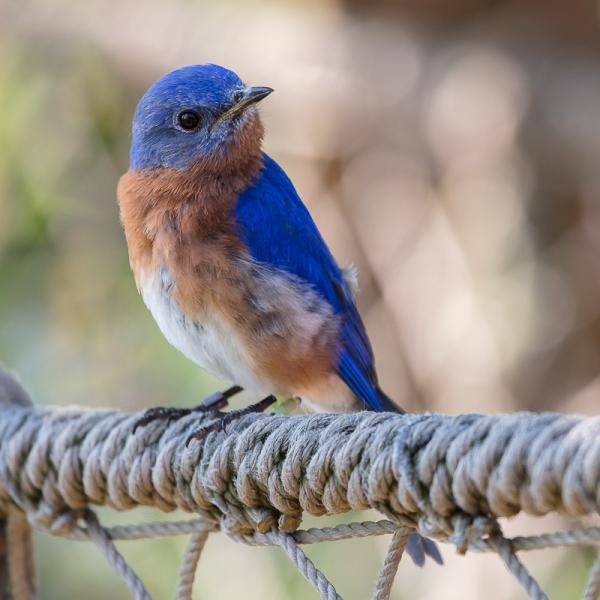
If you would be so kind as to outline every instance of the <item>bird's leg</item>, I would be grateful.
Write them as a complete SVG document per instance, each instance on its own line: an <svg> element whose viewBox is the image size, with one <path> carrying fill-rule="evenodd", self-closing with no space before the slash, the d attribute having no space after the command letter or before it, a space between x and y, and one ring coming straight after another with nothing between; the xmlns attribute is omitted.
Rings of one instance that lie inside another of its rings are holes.
<svg viewBox="0 0 600 600"><path fill-rule="evenodd" d="M146 425L156 420L166 420L169 422L177 420L194 412L216 412L228 405L228 399L242 391L241 387L236 385L231 387L224 391L216 392L204 398L198 406L191 408L163 407L154 407L147 410L138 420L134 425L132 433L135 433L138 428Z"/></svg>
<svg viewBox="0 0 600 600"><path fill-rule="evenodd" d="M217 411L227 406L229 398L243 391L243 387L235 385L224 391L218 391L204 398L200 404L192 409L192 412L206 412Z"/></svg>
<svg viewBox="0 0 600 600"><path fill-rule="evenodd" d="M243 416L252 413L259 413L264 411L276 402L276 396L270 395L258 402L241 409L219 414L218 418L211 423L202 426L193 432L186 441L186 447L194 439L201 440L205 438L210 432L218 430L226 430L226 426L230 423L237 420Z"/></svg>

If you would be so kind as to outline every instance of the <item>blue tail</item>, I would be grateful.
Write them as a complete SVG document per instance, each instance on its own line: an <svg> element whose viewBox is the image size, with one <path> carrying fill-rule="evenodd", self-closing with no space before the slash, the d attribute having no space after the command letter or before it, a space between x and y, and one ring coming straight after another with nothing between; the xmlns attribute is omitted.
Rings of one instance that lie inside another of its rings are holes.
<svg viewBox="0 0 600 600"><path fill-rule="evenodd" d="M338 367L338 373L345 382L359 399L363 401L365 409L381 412L389 412L404 413L405 411L397 405L382 391L377 382L376 376L371 362L369 370L359 367L357 362L349 351L343 351L341 355Z"/></svg>
<svg viewBox="0 0 600 600"><path fill-rule="evenodd" d="M390 412L394 412L402 414L406 414L404 410L393 402L381 389L377 384L376 388L375 388L384 411Z"/></svg>

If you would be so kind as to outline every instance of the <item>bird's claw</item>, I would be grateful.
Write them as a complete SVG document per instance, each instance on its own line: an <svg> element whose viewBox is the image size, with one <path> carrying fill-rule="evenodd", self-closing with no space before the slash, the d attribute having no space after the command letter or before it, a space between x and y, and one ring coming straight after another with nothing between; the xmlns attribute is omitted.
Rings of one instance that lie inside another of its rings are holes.
<svg viewBox="0 0 600 600"><path fill-rule="evenodd" d="M276 397L271 395L258 402L245 408L224 413L219 413L216 419L212 422L198 428L189 435L186 441L186 448L195 439L200 441L205 439L212 431L223 431L227 434L227 425L237 420L243 416L251 413L262 412L276 402Z"/></svg>
<svg viewBox="0 0 600 600"><path fill-rule="evenodd" d="M166 420L168 424L194 412L216 412L221 408L227 406L229 398L237 394L243 390L240 386L232 386L226 390L214 393L205 398L199 405L193 408L159 407L154 407L147 410L135 423L132 430L134 434L139 427L143 427L156 420Z"/></svg>
<svg viewBox="0 0 600 600"><path fill-rule="evenodd" d="M205 398L197 408L198 411L215 411L227 406L229 398L237 394L243 390L243 388L239 386L233 386L224 391L219 391L212 394Z"/></svg>
<svg viewBox="0 0 600 600"><path fill-rule="evenodd" d="M214 421L206 425L200 427L191 433L186 440L185 444L188 448L193 439L194 440L203 441L208 435L208 434L214 431L222 431L227 433L225 418L226 414L221 417L219 417Z"/></svg>
<svg viewBox="0 0 600 600"><path fill-rule="evenodd" d="M169 425L173 420L177 420L191 413L191 409L171 407L154 407L145 411L143 415L136 421L131 432L135 434L137 429L145 426L156 420L166 420Z"/></svg>

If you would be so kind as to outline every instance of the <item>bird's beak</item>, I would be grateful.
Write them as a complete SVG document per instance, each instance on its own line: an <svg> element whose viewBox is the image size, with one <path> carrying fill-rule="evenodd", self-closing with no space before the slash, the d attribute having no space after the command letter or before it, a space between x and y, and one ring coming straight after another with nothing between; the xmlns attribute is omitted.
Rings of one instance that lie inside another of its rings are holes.
<svg viewBox="0 0 600 600"><path fill-rule="evenodd" d="M256 86L258 87L247 87L242 90L241 98L231 107L219 116L213 126L224 120L242 112L250 106L257 103L262 100L274 91L272 88L268 87Z"/></svg>

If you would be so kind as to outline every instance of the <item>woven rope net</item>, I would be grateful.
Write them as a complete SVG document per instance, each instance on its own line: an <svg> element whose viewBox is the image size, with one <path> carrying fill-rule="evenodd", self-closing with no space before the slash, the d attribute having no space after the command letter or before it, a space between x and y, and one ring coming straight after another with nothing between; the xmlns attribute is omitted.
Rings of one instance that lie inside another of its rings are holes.
<svg viewBox="0 0 600 600"><path fill-rule="evenodd" d="M556 512L575 518L598 513L600 506L600 418L525 413L491 416L400 415L361 413L346 415L250 415L186 448L185 440L203 417L195 415L173 423L156 422L131 434L139 414L121 411L40 408L32 405L20 385L0 371L0 592L17 600L36 598L31 537L32 527L54 535L96 543L137 600L151 598L142 583L115 547L114 540L173 535L190 535L175 595L178 600L191 599L196 567L209 534L219 531L244 544L279 546L323 599L340 598L332 584L304 553L301 545L357 537L388 535L391 543L373 591L373 599L387 599L408 538L413 531L455 545L459 552L496 552L530 598L542 599L547 597L517 556L520 551L561 546L594 546L600 543L600 528L590 527L537 536L506 539L497 519L523 512L536 516ZM92 508L99 504L123 511L143 504L167 511L178 509L196 515L190 520L108 528L100 524ZM367 509L379 511L383 520L304 530L299 529L303 513L322 515ZM600 595L600 563L593 565L583 597L590 600Z"/></svg>

